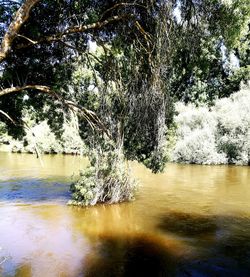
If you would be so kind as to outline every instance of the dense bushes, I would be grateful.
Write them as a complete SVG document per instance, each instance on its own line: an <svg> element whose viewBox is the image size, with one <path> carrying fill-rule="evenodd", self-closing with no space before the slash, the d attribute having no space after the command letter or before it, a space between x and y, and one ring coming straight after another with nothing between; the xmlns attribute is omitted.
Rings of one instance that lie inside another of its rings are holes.
<svg viewBox="0 0 250 277"><path fill-rule="evenodd" d="M217 131L218 141L218 149L222 151L227 155L229 163L242 164L250 164L250 89L244 89L239 92L233 95L228 99L223 99L218 101L214 109L217 116L218 127Z"/></svg>
<svg viewBox="0 0 250 277"><path fill-rule="evenodd" d="M6 125L2 122L0 122L0 144L3 143L8 143L9 137L7 134L7 130Z"/></svg>
<svg viewBox="0 0 250 277"><path fill-rule="evenodd" d="M249 88L245 88L234 94L229 98L224 98L216 101L215 106L210 108L206 106L200 107L196 107L191 104L185 106L183 103L178 103L176 107L178 114L175 118L175 123L177 127L176 132L176 143L172 152L172 161L178 162L204 164L240 164L245 165L250 163L250 92Z"/></svg>
<svg viewBox="0 0 250 277"><path fill-rule="evenodd" d="M204 106L198 107L192 104L186 105L180 102L176 104L176 110L177 114L174 119L175 127L171 129L167 150L172 161L176 162L202 164L234 164L245 165L250 164L250 90L249 87L233 94L230 98L224 98L216 101L213 107ZM86 154L86 147L81 139L77 130L70 121L64 123L62 133L59 139L53 133L47 123L44 121L37 124L33 124L29 130L26 130L26 134L22 141L16 141L7 135L7 130L3 123L0 124L0 143L8 144L12 151L19 152L28 152L35 153L37 148L42 153L61 153L82 154ZM104 165L107 158L103 157L100 161L96 169L91 168L85 173L81 177L78 185L82 186L94 176L98 176L98 182L104 183L106 176L104 172L109 171L113 177L119 172L119 183L126 176L124 168L118 168L118 164L113 166L112 173L108 163ZM102 196L97 200L101 202ZM123 160L120 164L124 164Z"/></svg>
<svg viewBox="0 0 250 277"><path fill-rule="evenodd" d="M43 121L29 130L26 131L26 135L24 138L24 147L25 151L32 153L34 153L36 148L37 147L40 152L43 153L58 153L62 152L62 148L60 143L58 142L54 133L52 133L46 121Z"/></svg>
<svg viewBox="0 0 250 277"><path fill-rule="evenodd" d="M9 143L9 147L12 152L22 152L35 153L38 151L41 153L55 153L74 154L78 154L82 155L86 153L86 147L79 134L78 130L72 124L72 122L68 122L63 124L63 128L60 137L56 137L54 133L49 126L46 121L42 121L41 123L35 124L30 128L25 130L25 135L22 140L15 140L8 136Z"/></svg>

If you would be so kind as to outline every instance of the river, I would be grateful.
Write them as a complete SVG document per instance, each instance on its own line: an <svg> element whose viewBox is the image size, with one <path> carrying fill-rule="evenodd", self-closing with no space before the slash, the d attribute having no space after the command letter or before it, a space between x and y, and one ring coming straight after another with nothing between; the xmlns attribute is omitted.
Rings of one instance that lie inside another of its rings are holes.
<svg viewBox="0 0 250 277"><path fill-rule="evenodd" d="M95 277L144 276L250 276L250 167L230 166L207 166L168 164L164 173L155 175L141 165L134 162L130 164L132 173L141 184L134 202L107 206L103 205L87 208L71 207L66 205L70 195L68 191L72 175L85 168L88 160L79 156L47 155L42 157L42 164L34 155L20 154L0 153L0 276L38 277L63 276L61 277L89 276Z"/></svg>

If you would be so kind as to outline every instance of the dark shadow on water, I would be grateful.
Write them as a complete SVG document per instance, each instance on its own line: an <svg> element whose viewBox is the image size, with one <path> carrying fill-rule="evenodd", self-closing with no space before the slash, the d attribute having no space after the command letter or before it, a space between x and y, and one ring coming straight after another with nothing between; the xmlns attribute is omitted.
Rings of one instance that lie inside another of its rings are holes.
<svg viewBox="0 0 250 277"><path fill-rule="evenodd" d="M95 255L89 255L87 262L87 266L84 270L84 276L91 277L112 277L131 276L129 277L138 276L149 277L153 276L157 277L170 276L175 276L175 265L176 263L173 256L169 252L159 241L153 237L141 235L143 236L127 237L114 237L110 236L102 237L102 243L97 246L95 251Z"/></svg>
<svg viewBox="0 0 250 277"><path fill-rule="evenodd" d="M107 237L98 245L96 250L97 254L89 256L84 269L83 276L92 277L166 277L170 276L183 277L191 276L196 277L245 277L250 276L250 268L245 264L240 262L232 256L225 256L222 250L217 249L217 253L210 253L210 255L203 255L202 257L193 259L186 257L181 258L176 256L163 244L152 238L142 237L127 238L121 237ZM239 244L237 247L243 246Z"/></svg>
<svg viewBox="0 0 250 277"><path fill-rule="evenodd" d="M207 235L216 232L217 228L216 219L216 217L202 215L196 214L192 214L177 212L172 212L172 213L162 216L161 220L159 224L159 228L167 231L176 233L180 235L188 236Z"/></svg>
<svg viewBox="0 0 250 277"><path fill-rule="evenodd" d="M193 260L180 262L177 276L236 276L234 277L243 276L250 276L250 218L237 216L205 215L181 213L174 213L176 212L163 215L158 226L160 230L176 234L185 238L192 238L190 245L199 249L200 253Z"/></svg>
<svg viewBox="0 0 250 277"><path fill-rule="evenodd" d="M55 201L61 201L66 202L70 198L69 187L69 182L64 181L60 181L39 179L12 179L0 183L0 202L21 202L28 203L32 202Z"/></svg>
<svg viewBox="0 0 250 277"><path fill-rule="evenodd" d="M159 219L159 232L146 233L127 233L125 229L123 233L113 234L112 232L102 233L92 237L93 248L85 257L81 265L77 274L68 272L65 276L72 277L84 276L89 277L164 277L172 276L181 277L246 277L250 276L250 218L237 216L223 216L203 215L180 213L167 213ZM29 265L21 264L15 267L11 264L13 260L9 260L10 265L6 264L6 272L12 271L16 274L9 276L30 276L30 270ZM193 249L191 253L183 251L184 248ZM169 233L179 236L179 239L173 238ZM184 228L185 232L180 232L180 228ZM195 231L191 233L192 225ZM188 227L183 227L186 223ZM1 275L1 265L0 267L0 277ZM184 245L180 243L184 241Z"/></svg>
<svg viewBox="0 0 250 277"><path fill-rule="evenodd" d="M159 224L159 229L163 232L161 236L159 233L149 234L114 235L110 234L101 236L96 244L95 251L88 256L84 267L83 275L89 277L125 277L142 276L165 277L169 276L186 277L190 276L197 277L246 277L250 276L250 218L233 216L220 216L179 213L174 212L166 215L161 218ZM178 253L173 243L167 239L170 232L180 237L187 245L189 249L194 249L188 255L183 253Z"/></svg>

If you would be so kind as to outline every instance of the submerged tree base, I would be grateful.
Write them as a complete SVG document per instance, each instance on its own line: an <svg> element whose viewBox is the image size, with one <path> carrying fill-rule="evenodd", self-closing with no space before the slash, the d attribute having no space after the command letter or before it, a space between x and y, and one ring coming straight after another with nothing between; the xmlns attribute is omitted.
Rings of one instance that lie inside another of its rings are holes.
<svg viewBox="0 0 250 277"><path fill-rule="evenodd" d="M91 158L91 165L85 171L80 173L78 180L72 183L70 189L72 193L72 199L68 203L69 205L84 206L94 205L101 203L111 204L121 202L133 200L137 185L135 181L131 177L129 173L129 169L122 154L118 151L112 151L101 153L94 152Z"/></svg>

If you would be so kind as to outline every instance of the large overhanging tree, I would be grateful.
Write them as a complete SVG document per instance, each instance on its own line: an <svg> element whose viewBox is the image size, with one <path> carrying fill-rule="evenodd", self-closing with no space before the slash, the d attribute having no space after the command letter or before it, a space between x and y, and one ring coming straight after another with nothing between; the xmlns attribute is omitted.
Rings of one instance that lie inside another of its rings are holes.
<svg viewBox="0 0 250 277"><path fill-rule="evenodd" d="M77 113L89 123L88 127L80 118L80 124L84 125L83 134L91 147L97 149L97 153L91 153L91 163L95 166L94 171L83 177L77 185L72 188L74 199L83 204L94 204L98 202L117 202L123 200L130 199L133 186L128 179L125 168L120 168L124 161L124 152L127 158L144 161L146 165L156 172L162 169L165 162L164 149L166 119L168 95L163 81L164 65L168 60L161 57L161 49L165 49L169 46L168 36L164 36L171 28L171 20L167 20L171 5L160 1L58 1L26 0L21 4L11 1L5 1L7 8L3 8L1 12L5 17L5 22L1 25L2 37L0 57L2 75L1 80L0 103L2 115L9 124L16 123L16 131L23 123L21 119L24 95L29 92L29 103L42 112L45 105L51 108L47 115L56 132L61 126L55 123L62 113L70 109ZM93 104L88 101L83 102L85 92L79 92L75 86L73 93L69 92L69 83L77 66L85 62L88 69L92 69L96 86L99 92L97 108L89 109ZM91 58L99 61L94 64L90 61L90 54L88 50L88 43L93 39L103 50L102 56L97 57L91 54ZM99 192L88 191L83 194L83 185L86 185L86 178L91 179L92 185L96 182L99 187ZM17 8L12 18L10 7ZM160 15L163 21L159 25Z"/></svg>
<svg viewBox="0 0 250 277"><path fill-rule="evenodd" d="M113 161L104 155L110 148L114 153L118 148L128 159L137 159L156 172L163 169L166 161L165 148L167 130L172 118L172 98L188 100L193 97L186 88L195 87L197 79L207 83L216 91L219 81L226 82L229 75L222 59L221 46L227 47L228 54L233 49L240 49L242 57L246 52L238 41L244 40L244 46L248 43L245 33L249 19L249 6L245 0L234 1L234 5L230 5L225 1L179 1L147 0L129 1L86 0L82 1L72 0L28 0L24 1L0 0L0 14L1 18L0 31L1 40L0 55L0 87L0 115L15 133L21 130L25 123L21 121L24 95L29 94L29 99L25 103L33 106L38 113L40 118L46 116L55 132L60 130L62 115L71 110L78 113L81 135L89 145L103 154L105 163L110 166L121 163L117 156L112 156ZM91 83L99 90L97 95L87 92L89 80L80 74L80 81L75 81L76 72L80 68L91 70ZM77 188L73 188L77 201L87 200L83 203L95 203L90 201L91 191L79 198L79 192L84 184L80 183ZM94 172L110 186L116 182L105 177L105 172L114 173L107 168ZM89 51L88 46L91 41L95 41L102 50L98 55ZM95 166L103 163L91 152ZM110 201L105 192L101 197L101 201ZM122 196L115 192L115 201L123 200ZM120 184L127 184L126 175ZM92 171L81 179L94 175ZM199 90L194 97L199 98ZM130 197L125 193L125 199Z"/></svg>
<svg viewBox="0 0 250 277"><path fill-rule="evenodd" d="M139 99L141 94L155 89L155 84L159 85L156 91L163 91L165 97L169 98L167 94L171 94L175 99L194 100L204 94L204 89L196 86L200 83L206 85L208 95L213 99L217 93L220 97L232 91L232 84L236 90L242 78L247 79L247 66L246 62L248 39L246 28L249 22L249 6L247 0L236 0L231 4L227 1L165 1L155 0L147 1L143 0L122 2L118 1L66 1L32 0L21 1L1 0L0 12L1 17L0 34L2 38L0 50L0 59L2 75L0 82L1 87L0 96L4 96L15 93L15 97L9 97L1 98L1 108L12 117L18 117L23 104L19 104L25 90L33 93L31 103L38 108L48 102L51 106L56 101L64 101L63 106L78 109L87 120L101 129L106 129L99 119L95 114L71 101L61 90L70 78L73 69L72 62L79 53L87 54L87 42L93 39L106 50L95 71L101 72L103 79L117 81L123 86L122 90L131 93L134 102L130 101L130 112L134 113L138 110L136 117L141 116ZM144 117L144 123L151 123L151 130L143 129L145 141L140 135L141 142L132 134L137 134L131 127L129 136L133 144L140 146L134 156L139 156L140 161L144 159L145 144L153 144L148 148L150 153L155 147L154 138L157 116L153 121ZM221 49L223 45L227 47L224 56L233 49L238 53L245 66L236 82L229 82L234 75L226 68ZM147 109L141 106L141 111L148 111L150 115L155 109L150 103L155 102L147 98ZM122 53L123 57L118 63L114 51ZM136 125L139 120L132 120L130 126ZM167 109L167 123L171 117L168 112L172 109ZM89 59L83 60L91 66ZM174 16L179 10L179 17ZM132 145L128 140L125 145ZM139 126L144 126L140 120ZM112 45L111 50L107 45Z"/></svg>

